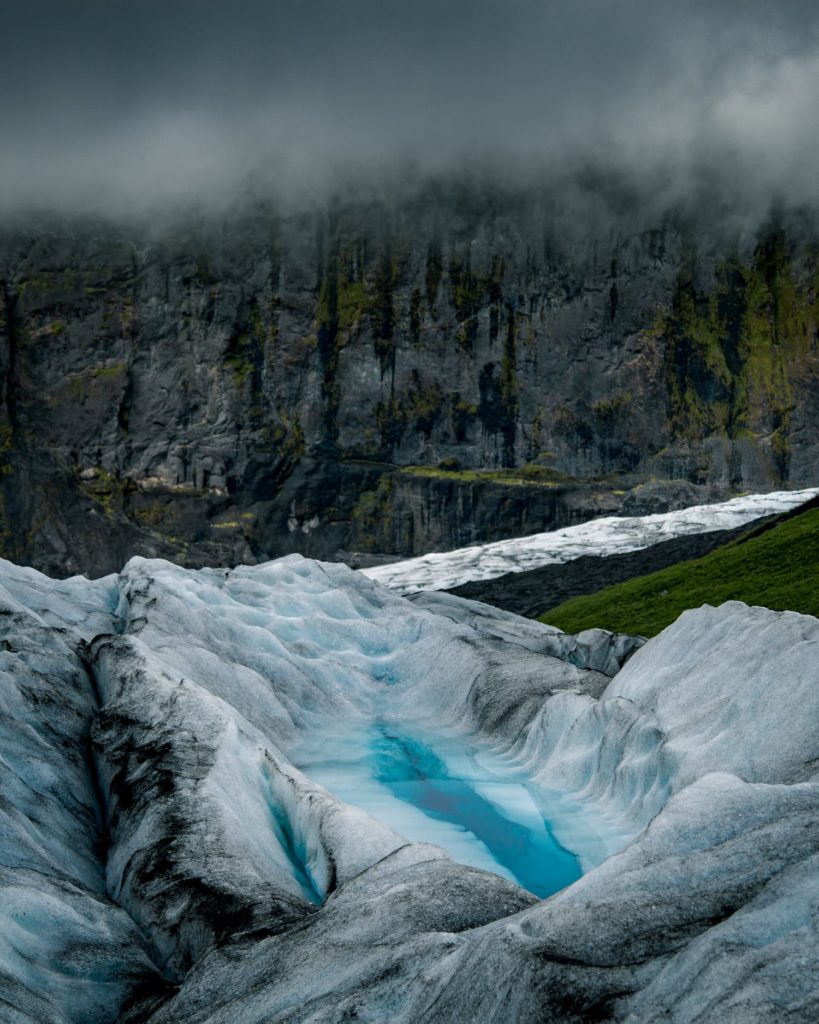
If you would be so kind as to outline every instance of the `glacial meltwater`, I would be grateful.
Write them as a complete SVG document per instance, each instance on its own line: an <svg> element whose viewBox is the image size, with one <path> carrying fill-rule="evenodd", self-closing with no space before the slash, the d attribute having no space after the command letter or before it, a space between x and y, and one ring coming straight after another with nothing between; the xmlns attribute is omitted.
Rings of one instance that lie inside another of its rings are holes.
<svg viewBox="0 0 819 1024"><path fill-rule="evenodd" d="M582 811L559 795L543 790L488 751L471 746L463 736L432 734L425 730L381 722L337 736L326 735L297 752L294 760L312 778L340 798L363 809L412 841L433 843L446 849L458 862L493 872L516 882L539 897L547 897L577 880L589 863L605 857L600 836L582 820ZM557 840L552 826L553 814L562 821L566 833L576 836L583 851L568 849Z"/></svg>

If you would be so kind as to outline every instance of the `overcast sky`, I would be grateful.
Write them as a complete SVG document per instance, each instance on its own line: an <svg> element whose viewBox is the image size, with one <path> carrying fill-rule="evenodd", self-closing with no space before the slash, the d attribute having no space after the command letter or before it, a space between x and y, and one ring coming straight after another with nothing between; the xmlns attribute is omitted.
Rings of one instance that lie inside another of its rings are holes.
<svg viewBox="0 0 819 1024"><path fill-rule="evenodd" d="M253 181L318 184L333 179L339 167L390 165L409 158L433 169L490 158L498 164L553 172L585 160L667 175L682 187L698 169L716 169L733 188L780 194L795 201L819 199L819 2L815 0L368 0L3 0L0 72L0 208L28 205L141 205L201 197L220 200Z"/></svg>

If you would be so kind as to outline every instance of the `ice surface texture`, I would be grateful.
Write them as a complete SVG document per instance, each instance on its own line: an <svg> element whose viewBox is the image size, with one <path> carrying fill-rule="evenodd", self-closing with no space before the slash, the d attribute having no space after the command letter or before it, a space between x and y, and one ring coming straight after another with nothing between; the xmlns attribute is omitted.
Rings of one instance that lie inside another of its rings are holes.
<svg viewBox="0 0 819 1024"><path fill-rule="evenodd" d="M819 620L735 604L689 612L648 644L594 630L575 639L473 602L440 595L409 601L355 571L291 556L262 566L188 571L161 561L132 560L116 578L56 582L3 562L0 570L0 1020L12 1022L267 1024L271 1022L504 1022L533 1021L814 1022L819 1016L817 924L819 885ZM553 862L553 888L586 874L544 901L513 881L539 872L525 853L509 854L510 837L527 824L554 842L566 875ZM497 844L496 816L513 823Z"/></svg>
<svg viewBox="0 0 819 1024"><path fill-rule="evenodd" d="M609 555L638 550L677 537L739 527L767 515L783 513L819 495L819 488L742 496L722 503L690 507L670 512L637 517L605 517L555 531L427 555L362 570L366 575L403 594L451 589L471 581L492 579L507 573L531 570L549 564L566 562L585 555Z"/></svg>

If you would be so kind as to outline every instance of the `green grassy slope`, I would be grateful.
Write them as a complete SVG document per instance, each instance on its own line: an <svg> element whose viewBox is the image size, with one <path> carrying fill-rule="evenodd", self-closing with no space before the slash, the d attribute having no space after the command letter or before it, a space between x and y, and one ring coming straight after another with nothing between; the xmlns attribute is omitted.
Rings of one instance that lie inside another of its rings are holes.
<svg viewBox="0 0 819 1024"><path fill-rule="evenodd" d="M703 557L610 587L590 595L573 598L543 613L539 619L572 633L591 627L601 627L616 631L653 636L675 620L683 611L706 603L714 605L733 599L778 610L793 610L819 617L819 509L813 509L759 533L733 542Z"/></svg>

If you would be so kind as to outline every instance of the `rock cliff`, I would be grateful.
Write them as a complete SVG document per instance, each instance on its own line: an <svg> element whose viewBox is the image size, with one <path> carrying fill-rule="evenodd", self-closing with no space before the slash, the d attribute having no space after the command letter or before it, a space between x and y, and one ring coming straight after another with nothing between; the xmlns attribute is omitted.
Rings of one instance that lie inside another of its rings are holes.
<svg viewBox="0 0 819 1024"><path fill-rule="evenodd" d="M762 490L816 483L819 393L816 232L802 215L780 213L747 229L716 228L707 215L650 212L603 180L576 183L571 191L445 181L349 195L284 212L270 204L146 225L30 219L0 229L0 546L4 555L53 571L108 572L137 551L191 565L250 562L297 550L323 558L354 551L401 556L556 527L619 510L658 511L747 489Z"/></svg>

